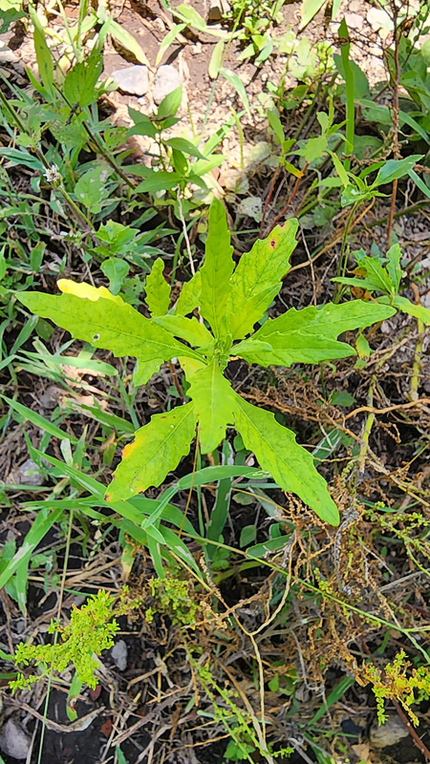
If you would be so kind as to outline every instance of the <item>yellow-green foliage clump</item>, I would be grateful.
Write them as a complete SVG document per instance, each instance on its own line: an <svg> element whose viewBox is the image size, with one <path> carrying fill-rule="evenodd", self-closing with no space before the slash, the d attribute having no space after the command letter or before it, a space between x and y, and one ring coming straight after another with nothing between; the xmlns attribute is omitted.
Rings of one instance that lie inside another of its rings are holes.
<svg viewBox="0 0 430 764"><path fill-rule="evenodd" d="M89 596L87 603L80 608L73 607L68 626L61 626L58 622L52 621L47 633L58 635L52 644L42 645L20 643L17 647L13 661L18 666L27 666L32 662L43 670L37 674L26 676L20 672L17 679L9 682L13 690L28 688L37 680L53 671L59 674L63 672L71 662L74 665L78 679L92 688L96 688L97 680L95 673L98 664L93 657L112 647L114 643L114 637L119 628L116 617L123 615L138 604L126 602L126 591L121 595L119 603L115 605L116 597L110 596L104 591L100 591L95 595Z"/></svg>
<svg viewBox="0 0 430 764"><path fill-rule="evenodd" d="M407 711L414 724L418 725L418 719L410 706L430 698L430 669L424 666L413 668L408 677L407 672L411 664L405 660L406 654L402 649L391 664L387 664L382 671L371 664L367 665L364 669L364 677L373 684L373 691L376 697L378 718L380 725L386 721L384 703L385 699L397 700Z"/></svg>

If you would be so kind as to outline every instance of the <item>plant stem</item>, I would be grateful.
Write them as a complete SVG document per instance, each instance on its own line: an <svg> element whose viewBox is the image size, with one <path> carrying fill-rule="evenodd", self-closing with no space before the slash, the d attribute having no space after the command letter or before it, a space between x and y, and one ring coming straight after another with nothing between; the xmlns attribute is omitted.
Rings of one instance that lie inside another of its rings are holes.
<svg viewBox="0 0 430 764"><path fill-rule="evenodd" d="M412 738L413 742L422 753L427 760L430 760L430 751L423 742L419 736L408 718L401 707L397 700L393 699L392 698L392 702L395 708L398 715L404 724Z"/></svg>
<svg viewBox="0 0 430 764"><path fill-rule="evenodd" d="M345 274L348 260L349 252L347 248L347 241L351 226L352 221L359 204L357 201L353 206L347 220L343 234L337 276L344 276ZM342 295L343 285L336 283L333 301L334 304L338 304Z"/></svg>
<svg viewBox="0 0 430 764"><path fill-rule="evenodd" d="M418 391L422 360L423 341L424 333L424 325L421 319L417 318L417 323L418 335L415 347L410 386L409 397L410 401L416 401L419 399L419 395ZM412 283L411 287L414 293L415 303L420 306L420 297L416 284Z"/></svg>

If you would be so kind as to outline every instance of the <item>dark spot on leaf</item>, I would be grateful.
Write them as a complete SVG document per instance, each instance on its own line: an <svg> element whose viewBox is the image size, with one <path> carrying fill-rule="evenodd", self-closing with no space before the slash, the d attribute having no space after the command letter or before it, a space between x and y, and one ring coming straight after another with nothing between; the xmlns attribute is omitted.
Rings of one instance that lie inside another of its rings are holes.
<svg viewBox="0 0 430 764"><path fill-rule="evenodd" d="M270 241L270 245L273 249L276 245L276 241L277 240L273 239L271 240Z"/></svg>
<svg viewBox="0 0 430 764"><path fill-rule="evenodd" d="M93 341L98 341L100 338L100 334L98 333L94 335L93 336Z"/></svg>

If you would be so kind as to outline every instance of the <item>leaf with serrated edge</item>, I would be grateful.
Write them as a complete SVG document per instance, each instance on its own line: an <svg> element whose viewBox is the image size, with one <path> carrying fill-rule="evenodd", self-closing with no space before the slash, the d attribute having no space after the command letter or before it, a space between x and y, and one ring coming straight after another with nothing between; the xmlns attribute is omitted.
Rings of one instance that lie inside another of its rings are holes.
<svg viewBox="0 0 430 764"><path fill-rule="evenodd" d="M425 325L430 325L430 310L421 305L414 304L408 299L398 295L394 297L393 304L396 307L401 311L406 313L422 321Z"/></svg>
<svg viewBox="0 0 430 764"><path fill-rule="evenodd" d="M229 280L234 268L234 263L232 257L233 248L230 244L231 235L228 228L225 209L221 203L215 199L211 205L209 213L209 228L205 246L205 258L203 266L200 270L201 278L200 309L202 315L209 323L215 336L219 337L222 333L222 322L225 312L226 304L230 293Z"/></svg>
<svg viewBox="0 0 430 764"><path fill-rule="evenodd" d="M154 359L145 363L143 363L138 360L133 373L133 383L135 387L146 385L154 374L159 371L160 367L164 360L165 359Z"/></svg>
<svg viewBox="0 0 430 764"><path fill-rule="evenodd" d="M236 428L242 437L245 447L254 453L262 469L271 473L274 479L283 490L296 494L324 521L334 525L339 525L339 516L337 508L328 491L325 480L315 469L312 456L296 442L294 433L276 421L273 414L250 404L236 394L235 419Z"/></svg>
<svg viewBox="0 0 430 764"><path fill-rule="evenodd" d="M161 258L157 258L154 263L151 271L147 276L145 285L146 301L147 305L152 317L162 316L167 313L169 306L171 288L163 277L164 267L164 263Z"/></svg>
<svg viewBox="0 0 430 764"><path fill-rule="evenodd" d="M253 330L254 325L261 317L281 288L281 279L289 270L289 261L296 244L295 235L298 224L297 219L290 219L282 226L277 226L265 240L257 240L249 253L242 255L238 265L230 281L231 286L230 297L226 309L225 326L235 339L240 339Z"/></svg>
<svg viewBox="0 0 430 764"><path fill-rule="evenodd" d="M102 298L110 300L118 304L124 304L124 300L118 295L114 295L105 287L96 287L84 282L77 283L67 279L61 279L56 283L62 293L73 295L82 299L86 298L94 302Z"/></svg>
<svg viewBox="0 0 430 764"><path fill-rule="evenodd" d="M235 398L230 384L222 373L215 357L211 363L193 374L188 393L194 403L197 418L199 422L199 436L202 453L208 453L214 450L225 436L227 426L233 422L233 410L235 403Z"/></svg>
<svg viewBox="0 0 430 764"><path fill-rule="evenodd" d="M184 282L178 299L175 306L175 315L186 315L192 312L196 308L198 307L200 301L201 285L201 272L199 269L195 274L188 282Z"/></svg>
<svg viewBox="0 0 430 764"><path fill-rule="evenodd" d="M190 382L191 379L196 372L204 367L205 365L203 361L186 357L178 357L178 361L185 375L187 382Z"/></svg>
<svg viewBox="0 0 430 764"><path fill-rule="evenodd" d="M199 358L196 352L176 340L165 330L144 317L128 304L115 302L110 299L100 298L94 302L89 299L83 299L71 294L56 296L38 292L25 292L17 294L17 298L36 315L53 320L57 324L71 333L73 337L89 342L93 347L109 349L116 357L134 356L144 363L157 359L168 360L179 355L184 355Z"/></svg>
<svg viewBox="0 0 430 764"><path fill-rule="evenodd" d="M382 321L394 314L395 310L389 306L358 300L340 305L329 303L319 309L312 306L297 311L294 307L276 319L268 319L263 326L250 338L243 356L249 362L267 366L273 364L287 366L295 362L312 363L354 355L354 349L345 343L336 341L336 337L343 332L365 327L377 322ZM252 341L267 341L273 346L273 352L266 352L259 349L252 351ZM232 350L237 352L235 346Z"/></svg>
<svg viewBox="0 0 430 764"><path fill-rule="evenodd" d="M375 288L382 292L389 294L393 293L395 285L391 281L385 268L384 268L376 257L372 257L364 256L360 262L366 269L366 275L375 283Z"/></svg>
<svg viewBox="0 0 430 764"><path fill-rule="evenodd" d="M190 445L195 434L196 418L193 403L188 403L165 413L154 415L148 424L139 429L136 433L135 439L123 449L121 462L114 473L114 478L108 487L105 498L109 502L114 502L126 499L136 494L144 491L151 486L159 486L163 481L168 473L176 468L181 458L189 453Z"/></svg>
<svg viewBox="0 0 430 764"><path fill-rule="evenodd" d="M214 339L211 333L195 317L189 318L179 315L172 315L164 315L154 319L154 323L161 326L173 335L187 341L193 346L201 348L207 348L213 345Z"/></svg>

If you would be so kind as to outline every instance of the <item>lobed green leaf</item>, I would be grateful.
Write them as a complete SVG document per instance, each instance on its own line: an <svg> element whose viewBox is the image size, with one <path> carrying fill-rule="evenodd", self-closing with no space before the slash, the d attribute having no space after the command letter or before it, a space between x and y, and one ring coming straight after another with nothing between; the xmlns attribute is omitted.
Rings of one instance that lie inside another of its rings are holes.
<svg viewBox="0 0 430 764"><path fill-rule="evenodd" d="M244 357L248 362L268 366L272 364L288 366L295 362L316 363L325 360L345 357L356 354L354 349L347 344L336 340L337 336L343 332L365 327L377 322L384 320L394 314L395 310L391 306L357 300L339 305L329 303L319 309L312 306L297 311L294 307L276 319L268 319L263 326L247 342L245 350L241 351L240 344L233 347L232 351ZM269 342L273 351L266 351L259 345L253 352L252 348L253 342Z"/></svg>
<svg viewBox="0 0 430 764"><path fill-rule="evenodd" d="M196 352L176 340L164 329L143 316L128 304L101 297L95 300L81 298L71 294L53 295L37 292L23 292L17 294L17 299L35 314L52 320L59 326L70 332L74 338L89 342L93 347L109 349L116 357L134 356L143 364L156 361L160 363L180 355L196 358L200 357Z"/></svg>
<svg viewBox="0 0 430 764"><path fill-rule="evenodd" d="M281 279L289 270L289 261L292 253L297 244L295 236L299 222L295 219L290 219L282 226L277 226L266 239L256 241L250 252L242 256L236 269L230 280L230 295L226 308L225 327L234 339L240 339L253 330L254 325L261 317L281 288Z"/></svg>
<svg viewBox="0 0 430 764"><path fill-rule="evenodd" d="M421 305L415 304L408 299L399 295L394 297L393 304L396 307L401 311L410 315L422 321L425 325L430 325L430 310Z"/></svg>
<svg viewBox="0 0 430 764"><path fill-rule="evenodd" d="M157 325L161 326L173 335L189 342L190 344L199 348L211 348L214 342L214 338L207 328L194 317L189 318L179 315L169 315L158 316L154 321Z"/></svg>
<svg viewBox="0 0 430 764"><path fill-rule="evenodd" d="M273 414L250 404L236 394L235 425L242 437L246 448L253 451L262 469L271 473L274 479L283 490L296 494L324 521L338 526L339 516L337 507L330 495L325 481L315 469L312 456L296 442L294 433L276 421Z"/></svg>
<svg viewBox="0 0 430 764"><path fill-rule="evenodd" d="M154 263L151 271L146 278L145 290L146 294L146 302L152 317L162 316L167 313L169 306L171 288L163 277L164 267L164 263L161 258L157 258Z"/></svg>
<svg viewBox="0 0 430 764"><path fill-rule="evenodd" d="M186 315L198 307L200 301L201 287L201 270L198 270L188 282L184 282L175 307L175 315Z"/></svg>
<svg viewBox="0 0 430 764"><path fill-rule="evenodd" d="M193 401L197 418L199 422L199 436L201 448L204 453L212 452L225 436L227 426L233 424L233 411L235 407L235 397L230 384L221 371L218 361L215 357L210 364L196 371L191 378L188 394Z"/></svg>
<svg viewBox="0 0 430 764"><path fill-rule="evenodd" d="M209 213L209 227L205 250L205 260L200 272L201 287L200 298L200 310L203 317L208 321L215 336L220 337L223 333L223 321L230 292L229 281L234 269L234 264L232 256L233 248L230 243L231 236L227 223L226 211L221 203L216 198L211 205Z"/></svg>
<svg viewBox="0 0 430 764"><path fill-rule="evenodd" d="M122 453L123 459L114 474L114 478L108 487L105 498L109 502L115 502L125 500L138 493L144 491L151 486L159 486L163 481L168 473L176 468L181 458L189 453L190 445L195 434L196 416L193 403L188 403L165 413L154 415L148 424L137 430L134 441L126 446Z"/></svg>

